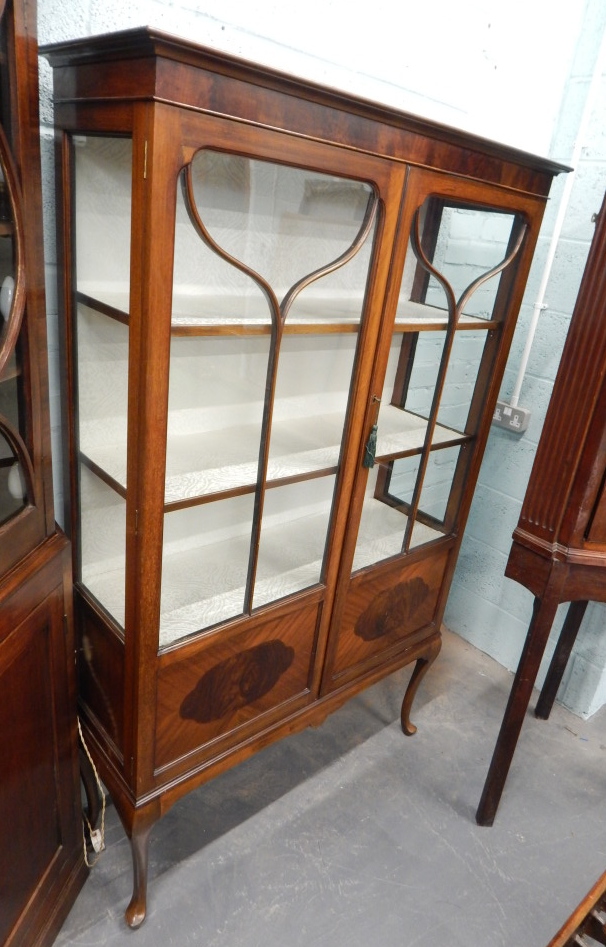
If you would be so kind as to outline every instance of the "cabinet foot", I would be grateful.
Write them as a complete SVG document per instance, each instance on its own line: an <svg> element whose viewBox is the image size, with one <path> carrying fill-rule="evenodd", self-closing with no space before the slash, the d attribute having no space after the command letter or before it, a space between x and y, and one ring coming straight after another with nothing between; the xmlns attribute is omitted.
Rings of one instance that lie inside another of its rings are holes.
<svg viewBox="0 0 606 947"><path fill-rule="evenodd" d="M441 648L441 639L437 639L426 653L417 659L415 666L407 687L403 701L401 711L401 726L405 735L414 735L418 728L411 722L410 717L411 708L420 684L423 678L431 665L437 657Z"/></svg>

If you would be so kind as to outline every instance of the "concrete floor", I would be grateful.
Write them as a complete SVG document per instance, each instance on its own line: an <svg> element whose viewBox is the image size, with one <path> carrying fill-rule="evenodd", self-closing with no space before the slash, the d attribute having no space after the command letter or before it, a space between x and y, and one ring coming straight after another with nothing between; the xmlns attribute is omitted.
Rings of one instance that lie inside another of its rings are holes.
<svg viewBox="0 0 606 947"><path fill-rule="evenodd" d="M412 712L419 733L406 739L399 728L399 709L409 670L400 671L350 702L318 728L284 740L181 800L160 822L152 835L147 920L136 933L127 929L123 917L131 886L130 850L111 806L107 818L107 846L56 941L56 947L131 944L135 947L310 947L416 947L544 947L606 866L606 719L603 710L586 723L556 705L548 722L527 718L494 827L479 828L474 817L512 679L504 669L455 635L446 632L443 652L424 681Z"/></svg>

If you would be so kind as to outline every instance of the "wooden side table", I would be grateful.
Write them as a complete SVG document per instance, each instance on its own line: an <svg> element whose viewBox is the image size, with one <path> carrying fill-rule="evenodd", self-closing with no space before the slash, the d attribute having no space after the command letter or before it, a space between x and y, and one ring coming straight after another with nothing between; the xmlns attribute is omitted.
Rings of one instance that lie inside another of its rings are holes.
<svg viewBox="0 0 606 947"><path fill-rule="evenodd" d="M493 823L557 608L563 601L571 603L535 713L543 719L547 719L588 602L606 600L606 226L605 201L601 207L552 396L505 573L531 591L535 597L533 614L476 816L480 826Z"/></svg>

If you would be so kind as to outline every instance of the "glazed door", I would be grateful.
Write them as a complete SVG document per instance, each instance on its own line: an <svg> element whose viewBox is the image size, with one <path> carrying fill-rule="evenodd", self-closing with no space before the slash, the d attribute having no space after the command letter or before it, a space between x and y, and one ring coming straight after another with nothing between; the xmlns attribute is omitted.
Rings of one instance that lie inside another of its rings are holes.
<svg viewBox="0 0 606 947"><path fill-rule="evenodd" d="M32 368L36 354L33 341L25 327L25 266L29 261L28 277L32 273L29 290L36 305L38 300L35 269L31 260L25 260L26 236L24 231L22 198L17 171L9 141L18 137L18 130L11 127L11 103L7 62L13 61L7 54L11 14L5 11L0 20L0 61L2 65L0 97L0 470L0 572L5 572L27 554L45 535L45 511L41 472L34 467L35 444L39 443L40 433L33 400L42 398L42 392L36 388ZM29 193L28 198L35 202L35 194Z"/></svg>
<svg viewBox="0 0 606 947"><path fill-rule="evenodd" d="M121 634L144 627L149 648L171 649L190 638L313 590L316 599L305 648L311 656L319 603L344 532L335 510L348 504L348 443L359 443L363 420L351 407L370 376L386 284L386 268L376 268L381 245L393 239L405 171L387 162L283 135L159 106L154 110L154 143L147 152L145 178L138 174L143 144L128 138L87 135L74 138L76 259L76 430L80 511L79 580L89 599L107 615Z"/></svg>
<svg viewBox="0 0 606 947"><path fill-rule="evenodd" d="M192 761L191 754L212 755L280 715L308 703L317 692L321 671L315 655L323 655L320 620L331 608L363 418L356 405L365 400L384 302L386 271L377 269L383 241L393 239L404 173L392 164L272 133L206 120L184 120L186 144L175 190L176 215L169 350L167 436L162 498L163 509L155 768L166 780Z"/></svg>
<svg viewBox="0 0 606 947"><path fill-rule="evenodd" d="M529 257L524 245L530 207L524 199L469 183L442 180L438 175L413 170L410 175L401 231L407 236L389 296L393 313L390 332L386 332L369 404L366 440L350 517L352 535L343 563L342 581L336 606L324 687L331 689L352 674L394 656L437 626L445 597L451 552L462 531L504 361L504 318L512 300L519 271L528 265Z"/></svg>
<svg viewBox="0 0 606 947"><path fill-rule="evenodd" d="M251 133L240 126L205 120L186 120L184 160L176 190L176 218L172 291L159 645L163 648L220 624L233 621L312 590L316 592L312 626L303 638L311 656L318 607L317 593L326 586L331 551L340 543L335 528L335 510L346 495L343 479L347 444L357 423L351 404L371 361L361 353L374 348L385 284L375 265L381 241L395 228L397 181L390 163L356 158L327 147L271 133Z"/></svg>

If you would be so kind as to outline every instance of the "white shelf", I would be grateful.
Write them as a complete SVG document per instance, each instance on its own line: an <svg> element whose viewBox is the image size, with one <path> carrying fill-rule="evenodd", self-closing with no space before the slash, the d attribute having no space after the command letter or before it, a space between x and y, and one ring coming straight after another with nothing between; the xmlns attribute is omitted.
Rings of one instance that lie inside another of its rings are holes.
<svg viewBox="0 0 606 947"><path fill-rule="evenodd" d="M168 436L165 504L255 485L258 476L260 426L256 425L235 425L225 429ZM288 478L304 477L317 471L334 469L338 464L343 426L343 413L277 420L273 424L268 471L269 482ZM386 457L420 449L423 445L427 426L426 419L389 405L383 405L379 417L376 456ZM89 443L85 455L122 487L126 489L126 445L115 444L93 446ZM460 432L437 424L433 444L463 440Z"/></svg>
<svg viewBox="0 0 606 947"><path fill-rule="evenodd" d="M421 328L425 325L430 325L447 328L448 323L449 311L434 306L405 299L400 299L396 311L396 326L402 324ZM474 326L483 327L490 320L476 316L461 314L457 325L469 327Z"/></svg>
<svg viewBox="0 0 606 947"><path fill-rule="evenodd" d="M233 294L206 294L188 292L186 288L173 294L172 324L174 328L196 327L207 328L236 327L249 328L266 326L269 332L271 321L269 306L263 295L243 297ZM347 297L343 295L323 296L303 293L295 301L286 321L286 326L313 326L348 325L355 327L361 320L363 300L361 296ZM403 299L399 301L396 314L396 327L448 327L448 312L440 308ZM125 315L129 313L129 297L127 289L110 284L79 283L78 290L88 297ZM485 326L488 320L463 314L459 320L459 326Z"/></svg>
<svg viewBox="0 0 606 947"><path fill-rule="evenodd" d="M188 635L242 614L250 543L249 533L216 543L201 544L165 555L163 565L160 629L160 647L165 647ZM263 532L253 605L258 607L314 585L320 581L328 518L327 512L300 518L293 518ZM379 501L367 499L364 507L353 569L357 570L400 553L408 517ZM123 571L99 567L88 569L86 585L120 625L124 627ZM443 534L417 523L413 531L412 546L440 538Z"/></svg>
<svg viewBox="0 0 606 947"><path fill-rule="evenodd" d="M371 497L367 497L364 503L352 569L356 571L401 553L408 517L394 508ZM417 521L412 529L411 548L442 538L443 534Z"/></svg>
<svg viewBox="0 0 606 947"><path fill-rule="evenodd" d="M164 554L163 566L160 629L160 646L164 647L187 635L242 614L250 544L250 533L223 541L204 544L200 541L195 547ZM319 582L326 534L327 513L289 521L263 532L253 605L257 607L313 585ZM85 583L89 589L120 625L124 628L123 571L110 568L105 570L100 562L96 569L89 568Z"/></svg>

